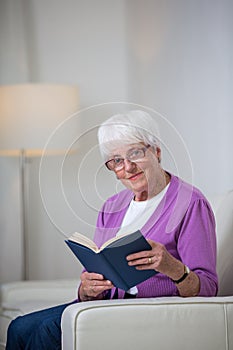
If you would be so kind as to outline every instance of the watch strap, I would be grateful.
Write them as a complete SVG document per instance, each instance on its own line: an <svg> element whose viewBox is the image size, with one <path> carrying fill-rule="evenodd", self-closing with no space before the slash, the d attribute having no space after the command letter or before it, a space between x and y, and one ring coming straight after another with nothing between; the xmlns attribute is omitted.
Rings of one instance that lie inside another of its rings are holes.
<svg viewBox="0 0 233 350"><path fill-rule="evenodd" d="M184 273L182 277L180 279L176 280L170 279L176 284L178 284L185 280L188 275L189 275L190 271L191 270L187 267L189 266L184 265Z"/></svg>

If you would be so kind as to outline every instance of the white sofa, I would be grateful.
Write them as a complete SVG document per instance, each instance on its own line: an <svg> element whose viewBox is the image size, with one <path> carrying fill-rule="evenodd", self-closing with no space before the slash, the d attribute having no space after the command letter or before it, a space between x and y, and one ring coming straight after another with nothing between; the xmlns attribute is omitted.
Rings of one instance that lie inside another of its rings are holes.
<svg viewBox="0 0 233 350"><path fill-rule="evenodd" d="M126 350L150 349L166 350L171 348L185 350L233 350L233 256L232 252L233 244L233 190L223 195L210 199L216 216L217 226L218 252L218 269L220 285L218 297L208 298L197 297L193 298L182 298L176 297L84 302L68 307L63 314L62 321L62 336L63 349L67 350L71 349L84 350L93 348L103 350L111 348L113 350L120 348ZM18 315L46 307L69 301L76 298L77 280L60 280L56 281L33 281L8 283L1 286L0 337L1 349L4 349L7 327L10 321Z"/></svg>

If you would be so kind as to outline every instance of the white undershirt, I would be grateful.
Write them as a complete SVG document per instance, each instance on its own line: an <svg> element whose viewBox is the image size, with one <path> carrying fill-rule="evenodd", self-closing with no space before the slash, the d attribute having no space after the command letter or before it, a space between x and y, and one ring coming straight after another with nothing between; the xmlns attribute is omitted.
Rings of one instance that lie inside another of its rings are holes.
<svg viewBox="0 0 233 350"><path fill-rule="evenodd" d="M148 200L144 201L136 201L132 199L130 203L129 207L123 219L121 227L117 233L117 236L122 234L131 233L137 230L142 228L156 209L167 191L170 183L159 193L159 194L152 198ZM129 289L127 293L133 294L137 294L138 291L136 286Z"/></svg>

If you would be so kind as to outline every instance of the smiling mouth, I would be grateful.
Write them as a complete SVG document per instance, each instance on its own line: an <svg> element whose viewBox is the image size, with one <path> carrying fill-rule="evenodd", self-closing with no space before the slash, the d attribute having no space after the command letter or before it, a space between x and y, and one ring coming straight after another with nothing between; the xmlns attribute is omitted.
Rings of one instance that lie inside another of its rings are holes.
<svg viewBox="0 0 233 350"><path fill-rule="evenodd" d="M143 172L141 172L136 174L135 174L128 178L128 180L133 181L137 179L137 178L143 174Z"/></svg>

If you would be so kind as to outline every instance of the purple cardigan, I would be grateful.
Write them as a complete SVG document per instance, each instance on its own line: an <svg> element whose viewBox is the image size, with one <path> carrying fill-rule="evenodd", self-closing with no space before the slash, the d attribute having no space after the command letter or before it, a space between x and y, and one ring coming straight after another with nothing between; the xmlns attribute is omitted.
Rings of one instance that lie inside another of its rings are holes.
<svg viewBox="0 0 233 350"><path fill-rule="evenodd" d="M164 244L169 252L176 258L180 260L198 275L200 279L200 289L199 296L216 296L218 288L218 282L216 270L216 245L215 222L214 216L209 203L199 190L186 183L176 176L171 175L171 181L167 192L157 208L141 230L145 237ZM106 241L115 236L121 224L130 202L134 195L130 190L124 190L119 193L111 197L106 201L98 215L97 225L95 233L94 240L99 247ZM175 284L165 275L159 273L138 285L138 293L137 297L146 297L175 296L179 294ZM119 298L123 298L124 291L119 290L118 294ZM113 289L111 295L115 294Z"/></svg>

